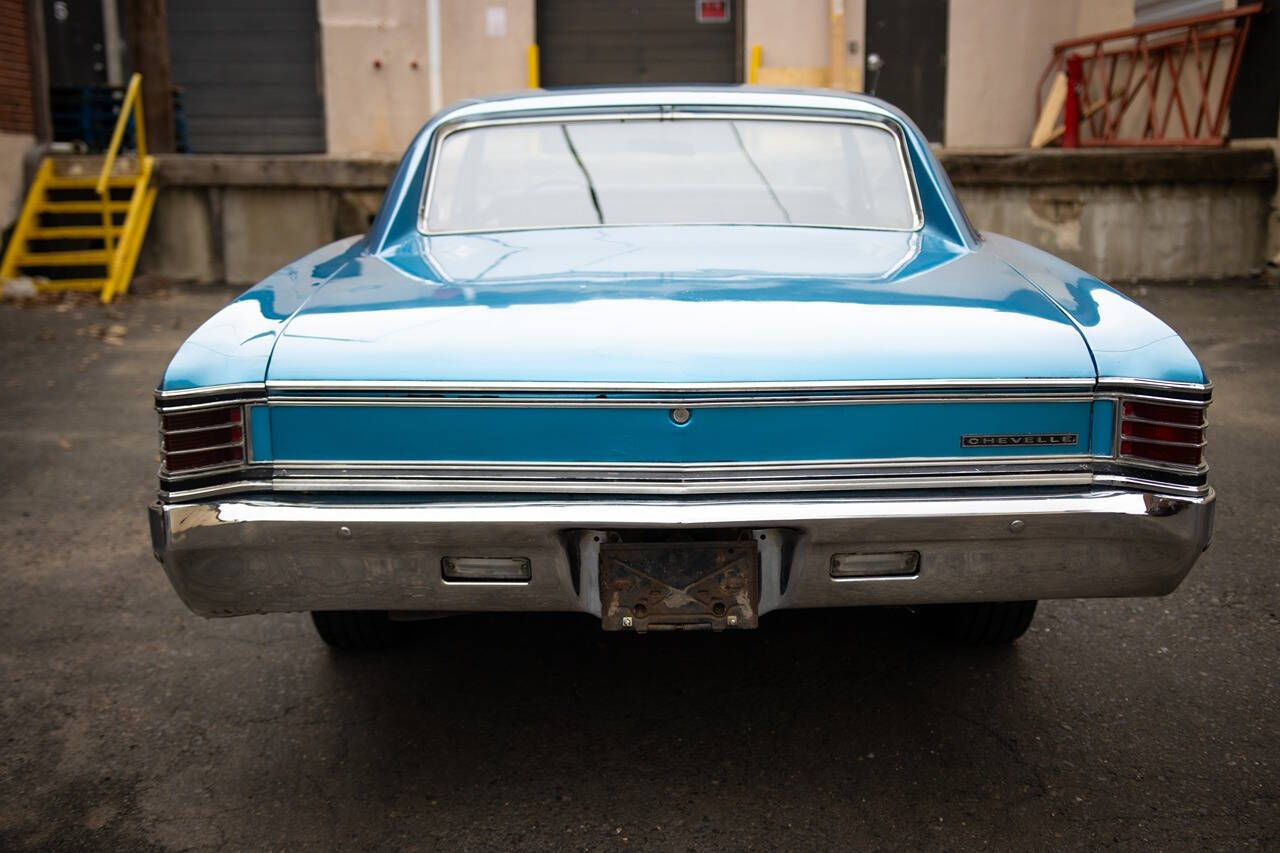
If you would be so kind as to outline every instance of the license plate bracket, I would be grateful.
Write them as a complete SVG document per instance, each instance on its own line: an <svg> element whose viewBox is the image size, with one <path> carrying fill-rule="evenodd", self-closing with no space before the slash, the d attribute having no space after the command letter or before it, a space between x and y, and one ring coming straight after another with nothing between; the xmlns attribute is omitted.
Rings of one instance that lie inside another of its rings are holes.
<svg viewBox="0 0 1280 853"><path fill-rule="evenodd" d="M602 628L609 631L692 630L722 631L728 628L754 628L758 625L759 581L759 554L754 541L747 539L728 542L646 543L607 542L600 545L600 585Z"/></svg>

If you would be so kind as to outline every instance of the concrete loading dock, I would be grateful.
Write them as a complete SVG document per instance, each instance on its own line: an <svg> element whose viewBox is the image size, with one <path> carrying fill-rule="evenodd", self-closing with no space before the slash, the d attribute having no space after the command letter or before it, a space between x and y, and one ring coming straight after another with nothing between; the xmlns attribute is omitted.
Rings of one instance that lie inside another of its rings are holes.
<svg viewBox="0 0 1280 853"><path fill-rule="evenodd" d="M1280 250L1280 222L1273 213L1277 167L1271 146L1206 150L1044 150L942 151L940 157L976 226L1035 244L1106 280L1217 279L1257 274ZM160 194L138 272L182 281L251 283L325 242L364 231L398 162L394 157L362 158L191 155L159 157L157 176Z"/></svg>

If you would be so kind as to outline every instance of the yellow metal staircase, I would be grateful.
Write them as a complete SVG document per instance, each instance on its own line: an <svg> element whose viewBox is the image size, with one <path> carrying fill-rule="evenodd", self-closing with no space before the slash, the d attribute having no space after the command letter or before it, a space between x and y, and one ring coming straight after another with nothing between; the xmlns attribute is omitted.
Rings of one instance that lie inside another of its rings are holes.
<svg viewBox="0 0 1280 853"><path fill-rule="evenodd" d="M23 276L35 277L41 290L97 291L105 304L128 289L157 195L153 184L154 158L146 153L140 90L141 76L135 73L129 83L114 132L97 177L73 174L51 156L42 161L0 266L0 280ZM134 120L137 155L131 160L117 160L131 112Z"/></svg>

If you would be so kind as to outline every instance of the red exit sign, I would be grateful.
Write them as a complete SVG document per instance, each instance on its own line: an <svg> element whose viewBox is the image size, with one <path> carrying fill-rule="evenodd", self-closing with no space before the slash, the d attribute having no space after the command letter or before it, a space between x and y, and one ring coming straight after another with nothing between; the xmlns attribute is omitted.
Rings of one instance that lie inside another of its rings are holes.
<svg viewBox="0 0 1280 853"><path fill-rule="evenodd" d="M730 0L695 0L696 19L698 23L721 23L730 21Z"/></svg>

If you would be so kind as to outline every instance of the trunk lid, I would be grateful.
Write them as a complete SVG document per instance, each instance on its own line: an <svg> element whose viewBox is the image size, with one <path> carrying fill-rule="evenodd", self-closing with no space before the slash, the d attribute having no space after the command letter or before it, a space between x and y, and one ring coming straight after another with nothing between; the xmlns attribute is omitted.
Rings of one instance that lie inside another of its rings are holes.
<svg viewBox="0 0 1280 853"><path fill-rule="evenodd" d="M966 460L1066 461L1083 470L1096 423L1108 423L1088 394L1095 375L1088 347L1060 309L992 253L963 250L921 234L820 229L704 226L588 229L424 238L388 256L362 256L322 287L288 323L270 360L271 406L254 421L269 424L255 440L255 459L276 461L292 475L318 469L350 477L413 463L413 473L446 490L471 477L523 481L527 490L603 478L621 489L637 473L683 482L689 477L735 480L733 465L746 465L748 477L811 483L817 470L842 473L945 462L969 477L979 473Z"/></svg>
<svg viewBox="0 0 1280 853"><path fill-rule="evenodd" d="M1094 378L1094 365L1084 341L1060 309L992 252L963 250L922 233L730 226L652 226L417 238L388 256L362 256L313 295L285 327L271 358L267 381L636 383L815 382Z"/></svg>

